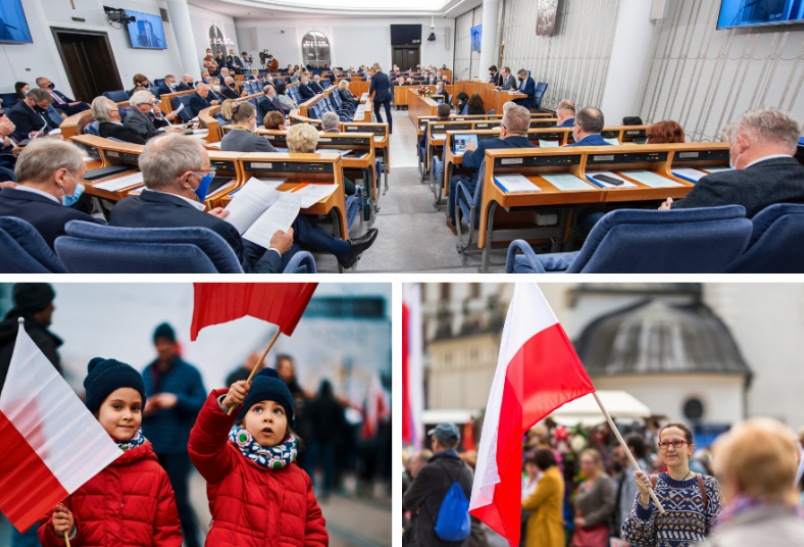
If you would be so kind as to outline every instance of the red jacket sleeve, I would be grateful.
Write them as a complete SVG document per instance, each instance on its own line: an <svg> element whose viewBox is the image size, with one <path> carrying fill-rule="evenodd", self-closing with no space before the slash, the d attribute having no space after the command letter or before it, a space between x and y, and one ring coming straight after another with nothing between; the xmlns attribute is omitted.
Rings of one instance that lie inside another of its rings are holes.
<svg viewBox="0 0 804 547"><path fill-rule="evenodd" d="M66 543L63 536L58 536L54 531L52 524L53 508L49 512L40 519L37 533L41 547L66 547ZM71 547L79 547L82 543L81 530L78 517L73 512L74 524L78 534L75 537L70 539ZM69 498L62 502L68 509L72 511Z"/></svg>
<svg viewBox="0 0 804 547"><path fill-rule="evenodd" d="M153 545L156 547L182 547L183 536L181 530L181 525L175 500L175 495L168 477L167 473L163 471L160 478L161 482L157 502L157 509L153 528L154 532Z"/></svg>
<svg viewBox="0 0 804 547"><path fill-rule="evenodd" d="M228 435L234 423L239 407L229 417L220 407L217 398L228 393L227 389L213 390L207 398L197 418L195 425L191 431L188 448L191 460L202 476L210 483L216 484L222 481L224 477L228 475L234 465L235 454L227 448L228 440Z"/></svg>
<svg viewBox="0 0 804 547"><path fill-rule="evenodd" d="M305 472L305 478L307 485L307 514L305 528L304 547L327 547L329 544L325 520L317 503L314 493L312 482Z"/></svg>

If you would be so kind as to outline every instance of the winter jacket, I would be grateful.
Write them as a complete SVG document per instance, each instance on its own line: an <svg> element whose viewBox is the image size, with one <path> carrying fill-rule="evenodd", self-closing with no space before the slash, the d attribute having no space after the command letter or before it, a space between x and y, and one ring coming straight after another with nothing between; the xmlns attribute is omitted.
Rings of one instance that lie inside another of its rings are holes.
<svg viewBox="0 0 804 547"><path fill-rule="evenodd" d="M60 374L62 374L58 349L62 344L62 340L54 335L41 323L31 317L26 317L24 325L27 333ZM4 384L8 371L18 331L18 319L20 315L12 310L0 323L0 391Z"/></svg>
<svg viewBox="0 0 804 547"><path fill-rule="evenodd" d="M73 514L77 533L70 541L72 547L182 547L182 537L179 518L173 490L167 474L159 464L150 443L146 442L143 446L129 450L76 491L63 502ZM63 537L57 537L52 527L52 510L39 521L38 535L40 544L44 547L62 547L66 545Z"/></svg>
<svg viewBox="0 0 804 547"><path fill-rule="evenodd" d="M218 397L227 394L227 389L213 390L205 402L190 436L189 451L192 462L207 482L207 491L213 522L206 541L207 547L324 547L328 545L328 537L323 516L314 496L311 480L295 463L279 469L268 469L244 457L236 446L227 439L239 409L229 416L221 409Z"/></svg>

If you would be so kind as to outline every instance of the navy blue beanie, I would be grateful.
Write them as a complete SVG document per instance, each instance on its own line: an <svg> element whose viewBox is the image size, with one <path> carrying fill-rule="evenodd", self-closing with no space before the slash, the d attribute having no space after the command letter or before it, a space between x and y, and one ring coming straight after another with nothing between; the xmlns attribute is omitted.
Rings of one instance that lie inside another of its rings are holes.
<svg viewBox="0 0 804 547"><path fill-rule="evenodd" d="M174 329L167 323L162 323L154 330L153 340L155 344L158 338L163 338L167 339L172 342L176 342L176 337Z"/></svg>
<svg viewBox="0 0 804 547"><path fill-rule="evenodd" d="M141 374L129 365L113 359L106 359L97 356L88 363L88 374L83 383L86 393L86 405L90 412L96 412L109 395L119 388L133 388L141 394L143 407L146 399L144 383Z"/></svg>
<svg viewBox="0 0 804 547"><path fill-rule="evenodd" d="M276 370L268 368L262 370L256 374L251 384L251 388L244 402L243 407L237 417L236 422L240 422L251 407L259 402L269 400L280 404L284 409L288 418L288 424L291 429L295 429L295 423L294 400L290 391L284 382L280 379Z"/></svg>

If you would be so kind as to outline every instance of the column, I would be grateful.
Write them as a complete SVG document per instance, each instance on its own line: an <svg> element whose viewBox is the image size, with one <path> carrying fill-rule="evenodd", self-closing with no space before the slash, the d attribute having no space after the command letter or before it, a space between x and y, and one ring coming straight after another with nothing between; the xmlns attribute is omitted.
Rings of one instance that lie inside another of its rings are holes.
<svg viewBox="0 0 804 547"><path fill-rule="evenodd" d="M201 65L200 60L204 55L204 51L197 51L188 7L187 0L168 0L167 4L170 18L178 46L182 65L182 74L176 74L177 79L181 80L181 75L185 73L191 74L196 81L200 80L201 72ZM199 29L203 32L205 29Z"/></svg>
<svg viewBox="0 0 804 547"><path fill-rule="evenodd" d="M498 63L499 47L498 34L500 6L500 0L483 0L483 6L482 29L479 75L481 81L488 81L488 68Z"/></svg>

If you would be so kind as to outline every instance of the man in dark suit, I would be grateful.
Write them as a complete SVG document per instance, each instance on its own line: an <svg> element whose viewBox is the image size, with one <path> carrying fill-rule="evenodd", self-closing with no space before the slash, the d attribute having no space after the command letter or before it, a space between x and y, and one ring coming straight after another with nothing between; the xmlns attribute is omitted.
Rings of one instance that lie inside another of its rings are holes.
<svg viewBox="0 0 804 547"><path fill-rule="evenodd" d="M462 167L473 170L471 176L457 175L453 176L449 185L449 215L447 219L447 225L452 231L457 236L457 230L455 226L456 190L458 181L462 181L472 195L477 185L482 182L478 180L479 173L478 171L485 157L485 151L490 149L513 148L527 148L536 147L528 140L528 133L531 118L529 110L516 106L509 108L504 115L500 126L501 130L500 139L488 139L480 141L476 148L471 142L466 146L462 160Z"/></svg>
<svg viewBox="0 0 804 547"><path fill-rule="evenodd" d="M47 77L40 77L36 79L37 86L50 94L53 99L53 103L55 108L62 111L68 116L87 110L91 107L86 103L70 99L60 92L54 89L54 85Z"/></svg>
<svg viewBox="0 0 804 547"><path fill-rule="evenodd" d="M139 91L134 93L130 99L130 105L123 125L138 134L147 141L159 133L159 130L179 132L182 131L182 126L175 126L171 124L178 114L175 110L169 114L163 116L161 109L156 105L153 104L153 95L146 91Z"/></svg>
<svg viewBox="0 0 804 547"><path fill-rule="evenodd" d="M195 94L192 94L189 102L189 106L192 110L193 116L197 116L204 109L220 103L221 102L215 99L210 100L208 99L210 92L209 85L201 83L197 86Z"/></svg>
<svg viewBox="0 0 804 547"><path fill-rule="evenodd" d="M518 72L519 81L520 81L518 88L519 92L526 95L526 97L514 99L515 103L526 108L530 109L534 107L535 91L535 81L530 77L525 69L520 69Z"/></svg>
<svg viewBox="0 0 804 547"><path fill-rule="evenodd" d="M565 100L560 102L556 110L558 122L557 128L573 127L575 122L575 115L576 113L573 101Z"/></svg>
<svg viewBox="0 0 804 547"><path fill-rule="evenodd" d="M503 91L517 88L517 84L516 79L511 73L509 67L504 67L502 71L502 85L500 86Z"/></svg>
<svg viewBox="0 0 804 547"><path fill-rule="evenodd" d="M53 249L56 237L65 235L64 226L71 220L79 220L104 223L78 209L64 205L64 199L71 201L78 198L83 190L78 183L84 176L86 169L82 150L70 142L53 139L37 139L26 146L17 159L16 168L18 183L15 188L3 188L0 192L0 216L9 216L19 218L28 222L40 233L47 244Z"/></svg>
<svg viewBox="0 0 804 547"><path fill-rule="evenodd" d="M298 88L302 101L306 101L314 97L315 97L315 93L308 85L308 79L306 74L302 74L300 78Z"/></svg>
<svg viewBox="0 0 804 547"><path fill-rule="evenodd" d="M16 125L16 130L10 136L18 142L34 136L46 125L45 132L59 127L46 115L47 107L51 104L53 100L51 95L46 91L42 89L30 89L25 99L17 102L8 113L8 118Z"/></svg>
<svg viewBox="0 0 804 547"><path fill-rule="evenodd" d="M378 123L384 123L379 108L384 107L389 127L389 134L392 133L392 129L393 125L390 105L392 97L390 81L387 75L383 73L379 64L375 63L373 66L375 73L372 77L369 92L369 97L373 94L374 110Z"/></svg>
<svg viewBox="0 0 804 547"><path fill-rule="evenodd" d="M709 174L701 178L685 198L675 202L670 198L660 206L661 210L719 206L736 204L745 207L747 217L751 218L768 206L779 203L804 203L804 169L794 157L800 132L799 123L789 114L776 109L757 109L745 113L740 119L730 141L731 170Z"/></svg>
<svg viewBox="0 0 804 547"><path fill-rule="evenodd" d="M498 71L497 65L492 65L489 69L489 74L490 76L489 83L491 83L496 87L501 87L503 84L503 79L502 75Z"/></svg>
<svg viewBox="0 0 804 547"><path fill-rule="evenodd" d="M284 111L276 99L276 91L274 87L270 85L266 85L263 89L264 97L260 98L258 102L259 106L263 113L267 114L268 112L277 111L284 115Z"/></svg>
<svg viewBox="0 0 804 547"><path fill-rule="evenodd" d="M571 144L563 145L567 147L602 146L610 145L601 135L605 121L603 113L599 110L590 106L579 111L576 116L573 127L573 137L576 142Z"/></svg>
<svg viewBox="0 0 804 547"><path fill-rule="evenodd" d="M191 74L187 73L182 78L181 82L178 83L175 91L178 92L185 91L189 91L195 88L194 78Z"/></svg>

